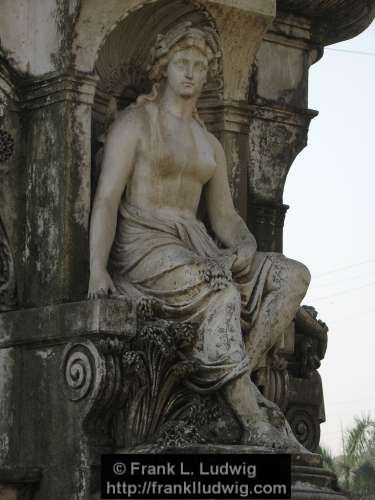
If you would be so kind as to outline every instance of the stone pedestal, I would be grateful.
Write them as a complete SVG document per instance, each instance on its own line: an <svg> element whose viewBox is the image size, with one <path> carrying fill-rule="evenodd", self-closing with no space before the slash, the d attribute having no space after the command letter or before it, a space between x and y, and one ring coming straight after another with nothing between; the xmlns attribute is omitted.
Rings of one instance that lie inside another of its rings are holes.
<svg viewBox="0 0 375 500"><path fill-rule="evenodd" d="M1 456L2 467L9 471L8 476L0 476L0 483L15 491L24 483L21 475L17 482L12 480L18 469L38 468L41 474L33 479L38 483L33 500L65 500L69 498L90 498L91 478L91 464L100 460L100 453L110 452L113 448L108 422L116 408L119 387L113 356L136 331L133 317L127 301L104 301L75 303L4 313L0 315L0 354L2 373L0 386L1 412L0 424Z"/></svg>
<svg viewBox="0 0 375 500"><path fill-rule="evenodd" d="M267 449L227 444L192 444L178 436L178 424L174 431L177 440L168 434L168 425L182 414L181 398L192 397L178 389L181 378L189 374L189 364L176 363L172 378L163 371L164 355L171 362L172 358L167 346L178 337L186 344L190 337L189 331L174 332L171 337L166 323L148 323L137 319L135 309L124 299L109 299L90 302L82 302L2 313L0 317L0 327L3 334L0 344L1 365L4 371L1 381L2 415L0 427L2 462L9 473L0 475L0 484L11 498L18 499L16 492L23 489L36 500L78 498L89 499L99 487L100 454L124 448L130 449L145 439L151 444L155 438L155 450L162 446L164 453L269 453ZM293 499L312 498L327 500L345 498L338 490L334 476L322 468L319 454L293 455L292 479L293 485ZM141 419L146 430L136 429L140 421L128 418L137 408L136 398L146 392L149 383L143 375L145 369L162 381L160 388L152 382L154 398L149 404L154 407L155 423ZM175 392L179 399L178 412L174 414L171 410ZM165 420L167 427L160 427L165 417L163 410L165 403L169 408L169 419ZM222 428L222 437L237 439ZM192 429L190 439L199 439ZM220 408L210 410L213 417ZM230 430L230 417L226 416L227 425ZM138 342L145 335L145 344ZM157 341L154 349L152 338ZM25 474L15 473L23 469Z"/></svg>

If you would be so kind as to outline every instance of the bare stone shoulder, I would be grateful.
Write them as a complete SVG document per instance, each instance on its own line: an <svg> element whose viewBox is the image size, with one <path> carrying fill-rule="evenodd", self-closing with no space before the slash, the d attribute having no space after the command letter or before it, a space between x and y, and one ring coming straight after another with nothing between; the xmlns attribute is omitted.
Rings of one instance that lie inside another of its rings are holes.
<svg viewBox="0 0 375 500"><path fill-rule="evenodd" d="M214 153L216 160L220 162L225 161L225 155L223 147L219 140L217 139L215 135L206 130L206 134L209 141L214 151Z"/></svg>
<svg viewBox="0 0 375 500"><path fill-rule="evenodd" d="M123 110L119 112L115 120L111 126L109 132L109 134L118 130L123 133L124 129L128 129L133 135L144 134L145 130L147 130L147 113L143 104L139 105L132 105Z"/></svg>

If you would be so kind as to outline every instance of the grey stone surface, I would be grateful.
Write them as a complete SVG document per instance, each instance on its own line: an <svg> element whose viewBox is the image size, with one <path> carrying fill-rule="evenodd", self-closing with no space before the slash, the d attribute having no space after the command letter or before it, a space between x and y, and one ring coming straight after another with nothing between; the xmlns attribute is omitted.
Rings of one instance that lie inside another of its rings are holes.
<svg viewBox="0 0 375 500"><path fill-rule="evenodd" d="M100 454L122 444L120 431L118 444L109 430L109 422L101 413L103 407L112 416L124 402L119 367L142 326L132 305L123 300L85 301L89 273L88 240L90 213L100 167L100 151L106 131L115 114L150 88L145 76L145 58L156 34L180 20L211 24L220 34L222 49L219 76L208 84L199 101L199 112L224 148L234 205L255 235L260 250L282 252L282 228L285 209L282 198L284 182L294 158L305 145L309 122L317 113L307 109L308 68L322 56L324 45L354 36L365 29L374 17L374 1L308 0L205 0L201 2L176 0L72 0L2 0L0 23L0 137L14 140L14 150L0 148L0 218L6 234L7 256L11 254L18 299L5 307L18 309L0 314L0 466L10 471L40 467L41 477L35 500L90 498ZM284 347L264 372L255 375L269 396L286 409L292 386L300 395L290 403L308 410L314 427L324 418L320 381L314 364L322 353L316 329L305 326L300 331L287 328ZM327 473L299 470L298 498L342 498L330 482L325 492L312 489L320 477L327 478ZM17 498L24 477L16 485L2 475L2 494ZM237 439L233 416L224 414L220 420L228 439ZM314 398L314 412L300 394L309 393ZM291 361L295 345L302 355ZM95 425L102 423L104 430L94 433ZM286 360L290 361L291 372L287 372Z"/></svg>

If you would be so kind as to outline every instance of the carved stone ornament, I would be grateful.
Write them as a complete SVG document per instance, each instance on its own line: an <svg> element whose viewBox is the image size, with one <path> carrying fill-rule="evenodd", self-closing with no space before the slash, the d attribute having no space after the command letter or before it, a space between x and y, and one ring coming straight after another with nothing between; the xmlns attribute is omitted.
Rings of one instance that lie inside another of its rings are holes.
<svg viewBox="0 0 375 500"><path fill-rule="evenodd" d="M310 408L305 405L303 406L293 406L289 408L286 414L286 417L295 435L301 444L302 444L309 450L316 451L319 445L320 437L320 423L313 408Z"/></svg>
<svg viewBox="0 0 375 500"><path fill-rule="evenodd" d="M5 229L0 218L0 311L5 311L14 309L16 302L16 285L14 263L12 254Z"/></svg>
<svg viewBox="0 0 375 500"><path fill-rule="evenodd" d="M164 321L144 322L134 341L126 342L119 336L102 337L94 341L84 340L69 344L65 349L61 366L64 391L69 400L86 405L83 425L89 436L96 440L98 436L104 436L118 447L132 447L147 443L148 449L161 449L172 446L180 446L206 441L198 429L205 423L219 414L214 405L205 404L181 383L197 368L196 361L188 356L187 352L195 341L196 329L194 325L187 323L176 324Z"/></svg>
<svg viewBox="0 0 375 500"><path fill-rule="evenodd" d="M14 152L14 140L10 133L3 129L0 129L0 163L4 163L10 160Z"/></svg>

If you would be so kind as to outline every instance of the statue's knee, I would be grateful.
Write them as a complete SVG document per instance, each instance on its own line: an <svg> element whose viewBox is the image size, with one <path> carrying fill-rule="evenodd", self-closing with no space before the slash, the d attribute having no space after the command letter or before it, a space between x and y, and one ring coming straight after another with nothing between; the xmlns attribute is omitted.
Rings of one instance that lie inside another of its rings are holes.
<svg viewBox="0 0 375 500"><path fill-rule="evenodd" d="M290 270L290 286L293 292L297 295L303 297L306 293L311 280L311 276L310 272L306 266L300 262L288 259L288 266Z"/></svg>

